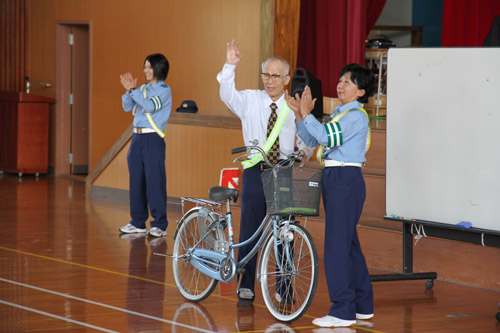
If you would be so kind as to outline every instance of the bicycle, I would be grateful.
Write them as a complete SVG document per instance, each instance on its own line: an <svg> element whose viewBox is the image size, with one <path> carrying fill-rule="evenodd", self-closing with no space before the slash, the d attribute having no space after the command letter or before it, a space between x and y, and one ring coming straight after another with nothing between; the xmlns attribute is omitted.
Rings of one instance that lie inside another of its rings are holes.
<svg viewBox="0 0 500 333"><path fill-rule="evenodd" d="M197 302L204 300L211 294L219 281L230 283L237 274L243 274L245 265L262 248L257 268L257 280L260 284L265 304L273 316L280 321L289 322L299 318L308 310L316 291L318 276L318 257L315 244L309 233L293 216L304 216L307 224L307 216L318 215L321 186L321 171L309 168L293 167L296 161L301 161L301 156L292 154L284 161L272 166L261 148L257 146L234 148L232 154L247 151L247 154L236 158L233 163L258 151L270 169L265 170L262 175L267 207L267 214L258 229L250 239L239 243L234 243L231 209L231 201L236 202L238 197L238 190L218 186L212 187L209 191L209 200L181 197L183 210L186 201L196 203L195 207L191 209L179 219L174 237L173 257L173 272L176 285L179 291L187 300ZM236 263L234 250L256 240L259 234L261 235L253 249L240 261ZM225 202L225 214L221 202ZM240 288L237 284L237 294Z"/></svg>

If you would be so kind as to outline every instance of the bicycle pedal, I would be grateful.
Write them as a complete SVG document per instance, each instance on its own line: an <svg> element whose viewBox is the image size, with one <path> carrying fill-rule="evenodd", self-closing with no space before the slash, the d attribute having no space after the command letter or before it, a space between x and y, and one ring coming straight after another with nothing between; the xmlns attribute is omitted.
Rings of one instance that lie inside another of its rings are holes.
<svg viewBox="0 0 500 333"><path fill-rule="evenodd" d="M255 296L253 292L253 291L248 288L240 288L237 293L239 297L239 298L246 299L253 299Z"/></svg>

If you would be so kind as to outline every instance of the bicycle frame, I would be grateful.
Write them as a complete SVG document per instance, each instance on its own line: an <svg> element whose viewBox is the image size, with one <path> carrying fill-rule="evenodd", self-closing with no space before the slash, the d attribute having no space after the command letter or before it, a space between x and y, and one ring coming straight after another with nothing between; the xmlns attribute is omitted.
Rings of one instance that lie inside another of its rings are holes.
<svg viewBox="0 0 500 333"><path fill-rule="evenodd" d="M178 220L174 241L173 255L165 255L173 258L173 272L176 285L180 293L189 301L198 302L207 298L214 290L218 281L230 283L237 274L242 277L249 262L260 252L256 278L261 286L263 299L268 309L275 318L282 321L292 321L303 315L309 307L315 294L318 278L318 255L313 239L305 227L299 225L292 216L297 215L309 216L317 212L318 208L308 208L309 201L303 202L301 198L308 198L310 192L301 190L310 178L302 179L303 176L309 177L310 172L297 174L297 187L293 186L295 181L295 174L291 168L296 161L301 161L301 154L292 154L274 166L270 164L264 152L259 146L233 148L232 153L248 152L254 149L260 152L272 173L262 174L264 193L266 197L267 213L250 238L235 244L234 240L231 201L237 201L239 191L218 186L209 189L209 200L190 198L182 198L183 217ZM236 263L235 250L244 247L248 248L248 253ZM197 205L184 214L184 200L192 201ZM237 291L238 295L242 291L238 282ZM309 205L318 205L317 201L312 201ZM310 198L317 198L317 191ZM295 199L294 187L298 191ZM290 167L290 176L286 170Z"/></svg>
<svg viewBox="0 0 500 333"><path fill-rule="evenodd" d="M190 263L201 272L209 277L226 283L231 282L244 265L246 265L249 261L261 248L265 240L272 236L278 239L278 222L283 219L278 215L266 215L261 224L254 234L248 240L238 243L234 243L234 238L232 222L232 215L229 207L228 212L222 217L216 220L208 226L207 231L193 247L189 249L190 259ZM198 248L198 245L205 241L214 229L223 226L227 223L229 243L227 254L218 251ZM255 240L262 231L262 233L257 242L250 252L236 264L235 260L235 254L234 249L242 247L247 245ZM221 276L220 271L223 264L226 264L226 260L229 260L231 265L231 274L225 279ZM207 217L212 213L211 209L204 207L199 207L199 213ZM285 252L288 261L290 259L290 253L288 249ZM278 252L277 243L276 241L275 248L276 253Z"/></svg>

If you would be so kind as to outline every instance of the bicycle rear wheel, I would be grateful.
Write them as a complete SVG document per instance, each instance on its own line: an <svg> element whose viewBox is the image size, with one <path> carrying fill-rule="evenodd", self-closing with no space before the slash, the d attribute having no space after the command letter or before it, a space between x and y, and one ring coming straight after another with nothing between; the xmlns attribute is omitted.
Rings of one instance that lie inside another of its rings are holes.
<svg viewBox="0 0 500 333"><path fill-rule="evenodd" d="M267 307L273 316L280 321L289 322L300 318L308 309L314 297L317 285L319 268L317 251L312 238L305 228L299 225L288 225L288 230L284 230L284 226L280 227L279 240L274 237L270 237L264 247L261 257L261 287L264 300Z"/></svg>
<svg viewBox="0 0 500 333"><path fill-rule="evenodd" d="M179 227L174 241L173 256L173 272L176 285L180 293L188 300L197 302L203 300L209 296L215 288L218 281L207 276L194 267L190 262L190 257L188 250L196 245L203 235L207 232L208 226L215 221L207 212L194 211L185 218ZM225 236L223 230L216 228L206 239L197 246L197 248L208 249L213 249L215 240L224 240Z"/></svg>

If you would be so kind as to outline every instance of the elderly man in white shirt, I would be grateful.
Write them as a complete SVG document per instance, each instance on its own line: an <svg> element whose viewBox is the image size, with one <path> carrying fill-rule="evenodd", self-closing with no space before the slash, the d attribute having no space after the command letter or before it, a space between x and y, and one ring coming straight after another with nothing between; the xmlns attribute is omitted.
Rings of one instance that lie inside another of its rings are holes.
<svg viewBox="0 0 500 333"><path fill-rule="evenodd" d="M285 87L290 81L289 71L291 67L286 60L278 57L270 57L262 63L262 71L261 76L265 90L236 90L234 79L236 66L242 58L237 44L234 40L227 44L227 50L226 61L221 72L217 74L217 79L220 84L220 97L230 110L241 119L244 141L247 146L256 145L263 147L268 139L267 131L268 123L272 110L276 110L279 124L281 114L282 126L275 143L279 142L279 158L283 159L294 152L296 139L295 114L288 109L285 99ZM260 176L266 164L255 162L244 164L244 169L241 188L242 198L240 231L239 240L241 242L250 238L258 228L266 214L266 205L262 182ZM243 307L253 305L257 256L253 256L245 268L245 272L241 280L238 296L238 306ZM238 254L238 260L243 259L255 245L256 240L248 245L239 249ZM307 147L297 138L297 144L301 150L305 151L307 156L311 155L313 149Z"/></svg>

